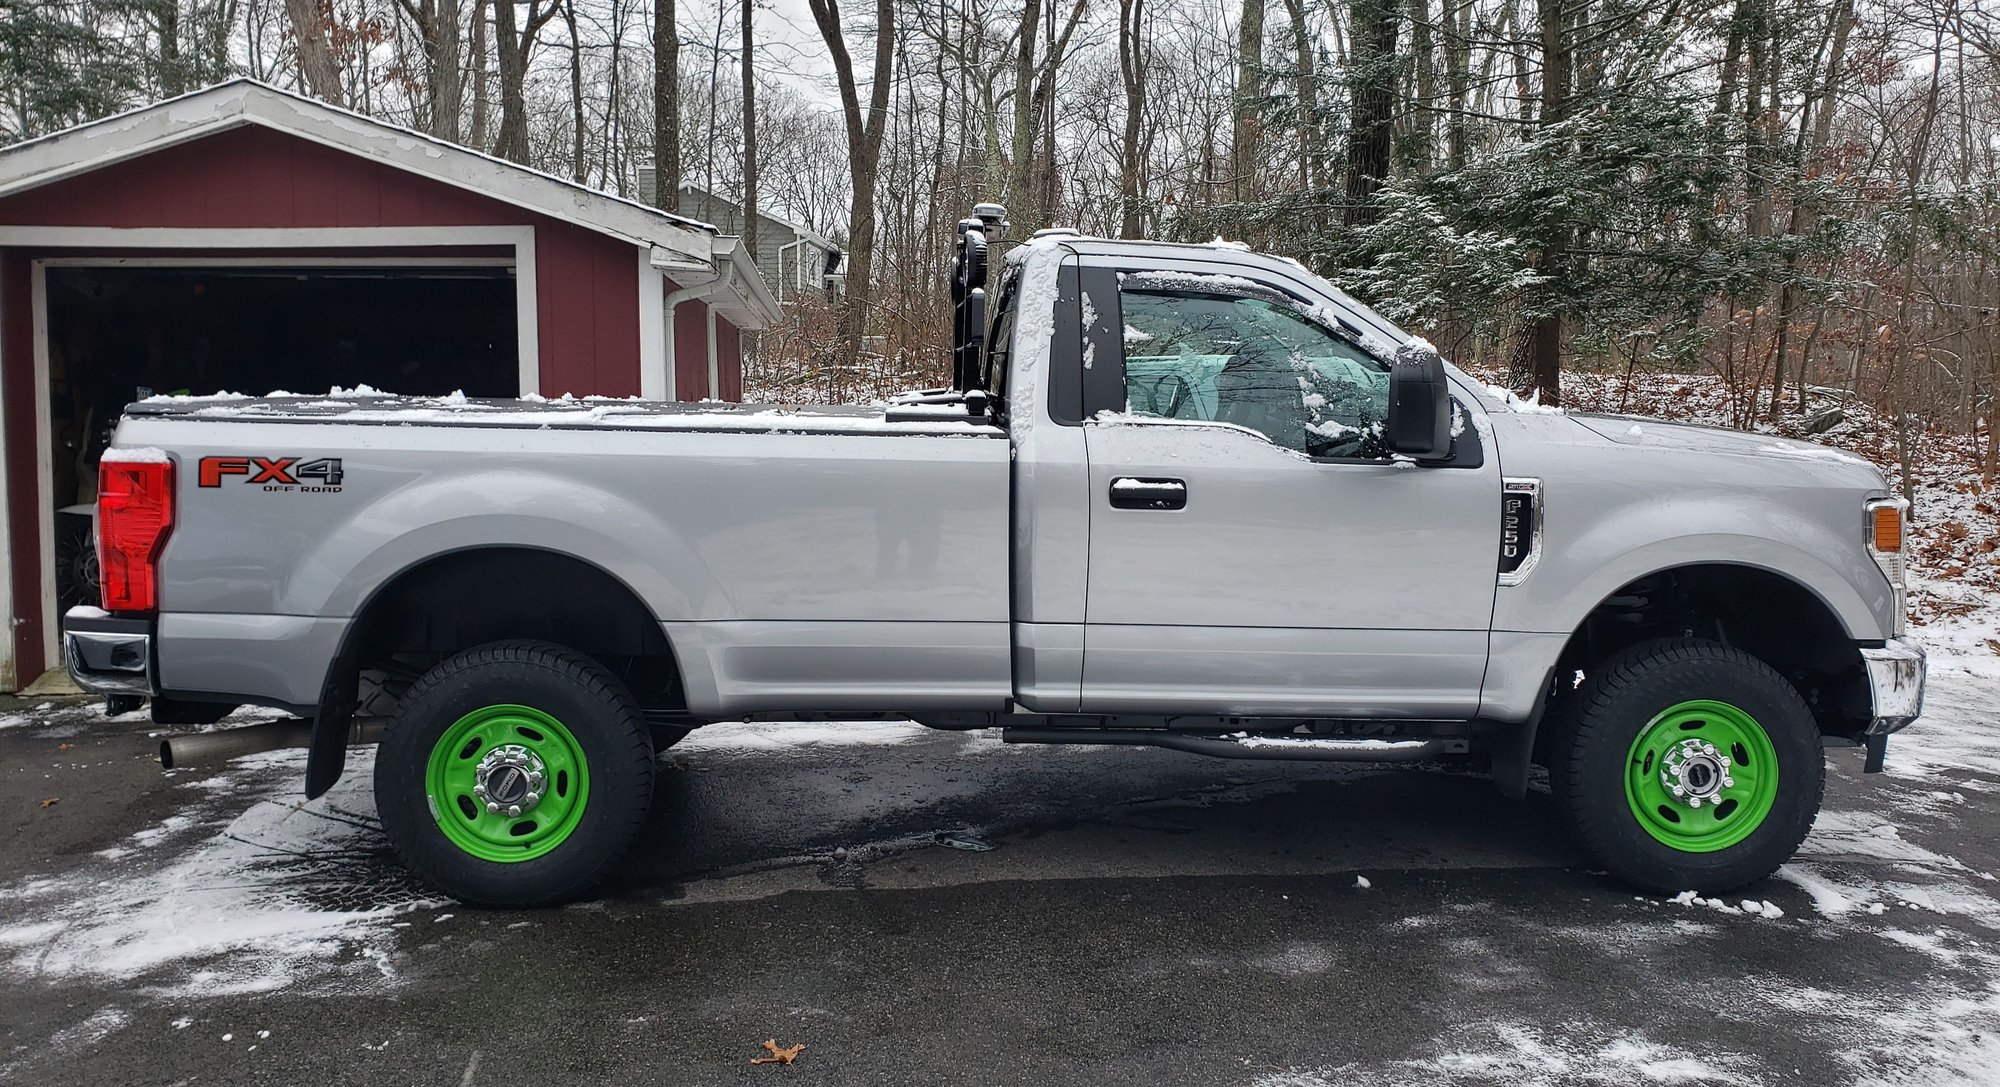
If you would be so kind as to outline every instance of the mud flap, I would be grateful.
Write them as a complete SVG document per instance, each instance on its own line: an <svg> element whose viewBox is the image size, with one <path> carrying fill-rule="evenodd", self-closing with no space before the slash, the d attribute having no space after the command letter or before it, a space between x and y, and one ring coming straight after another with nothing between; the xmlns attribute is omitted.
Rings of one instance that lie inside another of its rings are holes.
<svg viewBox="0 0 2000 1087"><path fill-rule="evenodd" d="M358 686L358 669L350 660L337 659L330 668L315 717L308 753L305 790L307 799L314 799L328 791L343 776L351 722L356 708L355 698Z"/></svg>
<svg viewBox="0 0 2000 1087"><path fill-rule="evenodd" d="M1502 796L1512 800L1523 800L1526 795L1538 730L1552 696L1555 672L1553 666L1543 682L1543 695L1527 720L1502 732L1492 745L1491 772L1496 787Z"/></svg>
<svg viewBox="0 0 2000 1087"><path fill-rule="evenodd" d="M1865 756L1863 772L1869 774L1883 772L1888 733L1869 734L1864 738Z"/></svg>

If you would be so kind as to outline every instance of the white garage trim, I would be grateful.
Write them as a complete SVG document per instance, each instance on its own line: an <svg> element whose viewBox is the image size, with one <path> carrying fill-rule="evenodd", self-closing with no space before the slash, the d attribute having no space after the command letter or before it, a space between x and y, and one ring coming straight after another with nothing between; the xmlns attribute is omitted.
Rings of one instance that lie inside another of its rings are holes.
<svg viewBox="0 0 2000 1087"><path fill-rule="evenodd" d="M262 250L349 248L415 248L449 246L511 246L516 286L518 380L521 395L540 394L538 301L535 228L528 226L374 228L140 228L0 226L0 246L79 248ZM185 266L217 265L228 258L156 258L162 264L174 259ZM342 258L299 258L285 262L293 266L309 267L320 261L336 267ZM101 265L119 258L82 257L47 259ZM365 261L380 266L396 266L399 260L415 262L433 258L376 258ZM470 266L478 258L442 258Z"/></svg>
<svg viewBox="0 0 2000 1087"><path fill-rule="evenodd" d="M518 379L522 395L539 393L538 301L536 293L534 227L268 229L264 230L204 229L45 228L0 226L0 246L127 248L265 249L510 246L514 257L348 257L261 255L255 256L104 256L44 257L31 261L31 311L35 400L36 492L45 667L60 665L59 619L55 587L55 519L50 372L45 277L48 267L230 267L282 265L288 267L514 267L516 292ZM0 555L8 559L0 593L0 616L13 631L12 564L5 509L0 507ZM0 688L8 688L7 673L16 671L11 634L0 656Z"/></svg>
<svg viewBox="0 0 2000 1087"><path fill-rule="evenodd" d="M650 246L637 249L638 265L638 295L640 398L650 400L671 399L673 386L666 340L665 276L654 264Z"/></svg>
<svg viewBox="0 0 2000 1087"><path fill-rule="evenodd" d="M13 594L13 569L11 561L0 565L0 691L14 691L19 689L15 648L16 617ZM11 504L11 477L0 480L0 557L11 558L10 508ZM5 465L6 412L0 410L0 467ZM9 315L0 309L0 327L4 327Z"/></svg>
<svg viewBox="0 0 2000 1087"><path fill-rule="evenodd" d="M251 125L271 129L641 246L659 246L708 265L715 227L627 199L254 80L240 78L0 149L0 196L21 192L216 133Z"/></svg>

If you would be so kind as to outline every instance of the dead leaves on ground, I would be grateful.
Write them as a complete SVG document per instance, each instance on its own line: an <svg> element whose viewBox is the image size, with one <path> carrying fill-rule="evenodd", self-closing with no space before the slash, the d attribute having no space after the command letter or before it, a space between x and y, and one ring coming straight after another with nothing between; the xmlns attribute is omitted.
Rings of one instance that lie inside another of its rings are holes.
<svg viewBox="0 0 2000 1087"><path fill-rule="evenodd" d="M763 1047L771 1053L769 1057L752 1058L749 1063L753 1065L773 1064L792 1065L805 1047L804 1042L787 1047L780 1047L776 1042L775 1037L762 1042Z"/></svg>

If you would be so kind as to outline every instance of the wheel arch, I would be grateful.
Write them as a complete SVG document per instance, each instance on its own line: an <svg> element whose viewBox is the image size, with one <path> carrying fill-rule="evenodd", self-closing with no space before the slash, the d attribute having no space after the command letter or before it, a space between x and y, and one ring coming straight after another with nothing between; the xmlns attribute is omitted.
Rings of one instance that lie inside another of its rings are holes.
<svg viewBox="0 0 2000 1087"><path fill-rule="evenodd" d="M1631 578L1604 595L1575 625L1558 653L1544 698L1559 702L1563 691L1575 687L1574 678L1635 644L1656 639L1689 636L1705 638L1742 650L1768 664L1799 691L1827 736L1858 736L1870 714L1865 668L1858 640L1839 611L1811 585L1794 576L1759 564L1730 561L1680 563Z"/></svg>
<svg viewBox="0 0 2000 1087"><path fill-rule="evenodd" d="M307 769L307 794L316 797L337 782L344 769L347 728L362 700L364 676L380 675L381 695L391 697L432 662L468 648L497 641L531 639L560 645L592 658L621 677L646 709L669 715L685 709L679 657L653 609L629 583L601 565L566 552L518 543L466 547L427 555L374 586L356 608L323 679Z"/></svg>

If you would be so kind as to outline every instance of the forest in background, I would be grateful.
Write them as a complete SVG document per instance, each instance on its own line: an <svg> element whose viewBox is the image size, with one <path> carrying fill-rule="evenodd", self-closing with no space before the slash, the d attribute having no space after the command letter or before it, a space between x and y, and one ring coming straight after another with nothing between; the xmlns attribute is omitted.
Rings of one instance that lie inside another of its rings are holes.
<svg viewBox="0 0 2000 1087"><path fill-rule="evenodd" d="M760 343L745 378L753 391L789 400L852 400L945 380L950 313L944 285L957 220L978 200L1006 203L1015 239L1056 224L1103 236L1241 240L1296 259L1438 344L1449 358L1551 405L1563 402L1563 374L1704 374L1725 384L1735 425L1827 417L1851 400L1894 422L1902 461L1928 430L1975 442L1988 487L2000 455L1994 411L2000 266L2000 16L1976 0L1651 0L881 0L849 10L832 0L545 0L0 0L0 141L12 142L244 73L618 194L672 205L679 182L697 184L842 241L851 252L845 301L796 303ZM659 156L659 193L637 193L638 167Z"/></svg>

